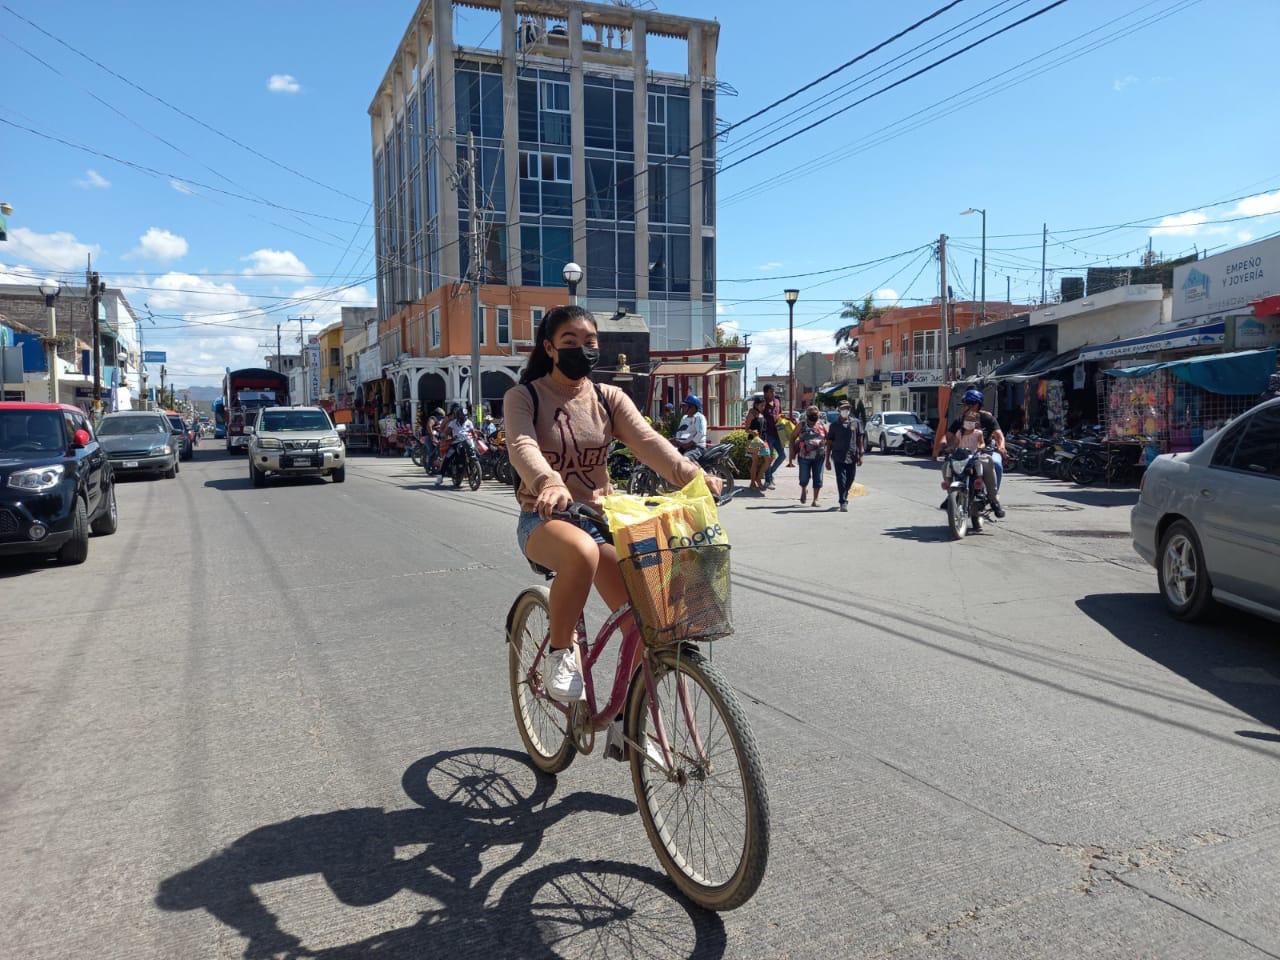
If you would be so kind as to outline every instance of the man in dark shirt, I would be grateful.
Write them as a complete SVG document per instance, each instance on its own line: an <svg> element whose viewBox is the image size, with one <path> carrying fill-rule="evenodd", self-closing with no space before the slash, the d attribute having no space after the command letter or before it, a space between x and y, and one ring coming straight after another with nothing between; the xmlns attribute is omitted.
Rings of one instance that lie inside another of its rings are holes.
<svg viewBox="0 0 1280 960"><path fill-rule="evenodd" d="M830 426L827 439L826 465L835 472L840 512L847 512L848 493L855 480L857 466L861 464L865 443L865 434L861 421L852 415L851 406L848 401L842 401L838 407L838 418Z"/></svg>
<svg viewBox="0 0 1280 960"><path fill-rule="evenodd" d="M763 414L766 427L764 437L776 457L765 473L765 481L766 489L775 489L774 474L786 457L778 428L778 420L782 413L780 401L776 398L775 387L768 383L764 388L764 407Z"/></svg>

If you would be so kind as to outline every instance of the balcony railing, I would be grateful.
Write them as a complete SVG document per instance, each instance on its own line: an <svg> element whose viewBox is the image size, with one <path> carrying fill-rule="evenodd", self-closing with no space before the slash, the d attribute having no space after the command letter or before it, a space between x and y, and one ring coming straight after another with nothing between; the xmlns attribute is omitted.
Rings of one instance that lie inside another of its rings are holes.
<svg viewBox="0 0 1280 960"><path fill-rule="evenodd" d="M941 368L941 357L940 353L920 353L912 356L909 369L916 370L932 370Z"/></svg>

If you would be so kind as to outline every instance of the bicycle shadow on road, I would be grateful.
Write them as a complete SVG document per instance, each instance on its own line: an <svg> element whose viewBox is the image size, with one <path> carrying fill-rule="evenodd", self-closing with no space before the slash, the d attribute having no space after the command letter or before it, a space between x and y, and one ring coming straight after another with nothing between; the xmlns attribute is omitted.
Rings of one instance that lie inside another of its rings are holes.
<svg viewBox="0 0 1280 960"><path fill-rule="evenodd" d="M1280 645L1273 624L1240 611L1220 607L1204 623L1186 624L1169 616L1158 593L1154 591L1146 593L1088 595L1075 603L1080 610L1130 648L1182 676L1201 689L1274 730L1280 728ZM1272 740L1271 735L1261 736L1252 731L1235 731L1239 735L1254 740Z"/></svg>
<svg viewBox="0 0 1280 960"><path fill-rule="evenodd" d="M535 770L522 753L485 748L437 753L411 764L401 780L406 793L418 806L406 809L358 808L300 817L252 830L206 860L161 882L155 904L166 911L204 910L247 940L244 957L308 957L325 958L474 956L481 957L625 957L663 955L718 958L724 955L726 936L721 918L686 903L665 875L653 869L619 861L573 859L519 872L540 848L544 833L562 820L584 813L624 816L636 812L632 801L590 792L576 792L553 801L557 781ZM310 946L283 926L255 891L264 885L310 875L320 875L335 899L346 907L374 907L405 891L427 898L416 922L338 945ZM513 878L495 902L490 896L502 878ZM493 850L510 849L496 864Z"/></svg>
<svg viewBox="0 0 1280 960"><path fill-rule="evenodd" d="M955 540L948 527L935 524L931 525L914 525L890 528L886 528L882 535L897 539L925 543L949 542Z"/></svg>

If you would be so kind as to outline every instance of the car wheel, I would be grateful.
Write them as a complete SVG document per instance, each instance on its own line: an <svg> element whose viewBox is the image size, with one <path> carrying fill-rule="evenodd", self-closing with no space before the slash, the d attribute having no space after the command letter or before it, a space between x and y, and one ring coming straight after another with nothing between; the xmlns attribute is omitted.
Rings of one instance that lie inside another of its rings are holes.
<svg viewBox="0 0 1280 960"><path fill-rule="evenodd" d="M91 528L93 534L102 536L114 534L117 530L118 514L115 488L114 483L110 486L107 496L107 501L105 507L98 517L92 521Z"/></svg>
<svg viewBox="0 0 1280 960"><path fill-rule="evenodd" d="M73 565L83 563L87 558L89 546L89 525L87 509L83 499L77 496L75 511L72 536L59 550L57 554L58 562L65 565Z"/></svg>
<svg viewBox="0 0 1280 960"><path fill-rule="evenodd" d="M265 486L266 476L264 472L258 469L250 458L249 467L250 476L252 487L259 488Z"/></svg>
<svg viewBox="0 0 1280 960"><path fill-rule="evenodd" d="M1167 608L1172 615L1180 620L1193 621L1204 616L1212 606L1211 584L1202 549L1192 524L1184 520L1177 520L1166 530L1160 541L1157 566L1159 586Z"/></svg>
<svg viewBox="0 0 1280 960"><path fill-rule="evenodd" d="M880 451L881 455L888 455L889 449L886 436L882 434L880 441Z"/></svg>
<svg viewBox="0 0 1280 960"><path fill-rule="evenodd" d="M345 482L345 465L334 470L331 475L334 483L341 483Z"/></svg>
<svg viewBox="0 0 1280 960"><path fill-rule="evenodd" d="M177 460L175 459L169 468L163 471L162 476L167 479L171 479L175 477L178 471Z"/></svg>

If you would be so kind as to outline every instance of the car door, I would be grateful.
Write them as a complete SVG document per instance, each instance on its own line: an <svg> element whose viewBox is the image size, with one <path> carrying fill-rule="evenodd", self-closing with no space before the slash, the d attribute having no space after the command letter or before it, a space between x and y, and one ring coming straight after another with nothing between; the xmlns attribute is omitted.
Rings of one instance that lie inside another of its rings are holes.
<svg viewBox="0 0 1280 960"><path fill-rule="evenodd" d="M85 448L86 455L89 465L91 494L90 507L90 515L95 516L103 507L103 502L109 490L111 480L109 459L87 417L82 414L73 415L78 429L82 429L89 434L90 442Z"/></svg>
<svg viewBox="0 0 1280 960"><path fill-rule="evenodd" d="M1214 452L1208 468L1194 474L1200 516L1198 525L1213 586L1253 602L1280 609L1280 404L1255 411L1233 424Z"/></svg>
<svg viewBox="0 0 1280 960"><path fill-rule="evenodd" d="M87 509L91 518L94 514L101 495L96 487L100 482L100 474L95 474L88 446L82 447L75 445L74 435L80 428L78 421L84 419L71 412L64 410L64 424L69 453L68 457L74 462L74 469L77 475L76 490L85 494Z"/></svg>
<svg viewBox="0 0 1280 960"><path fill-rule="evenodd" d="M883 419L881 414L877 413L870 418L867 425L867 434L869 445L877 445L879 442Z"/></svg>

